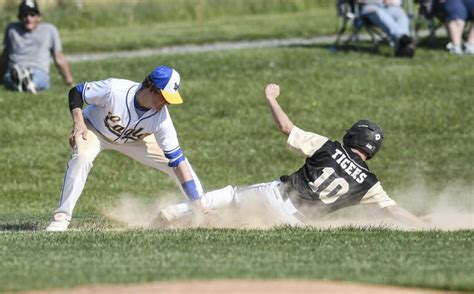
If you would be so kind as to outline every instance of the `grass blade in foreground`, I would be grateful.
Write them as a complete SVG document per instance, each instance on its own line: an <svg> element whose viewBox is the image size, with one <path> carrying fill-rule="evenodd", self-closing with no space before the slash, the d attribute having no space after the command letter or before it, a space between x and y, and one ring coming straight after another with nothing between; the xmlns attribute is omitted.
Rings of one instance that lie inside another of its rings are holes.
<svg viewBox="0 0 474 294"><path fill-rule="evenodd" d="M241 278L254 279L319 279L457 290L474 290L474 259L472 255L473 231L443 232L402 232L377 229L365 229L349 228L325 231L308 229L277 228L269 231L211 230L198 229L182 231L73 232L66 234L32 233L2 234L0 241L2 268L0 279L0 291L69 287L86 284L134 283L173 280Z"/></svg>

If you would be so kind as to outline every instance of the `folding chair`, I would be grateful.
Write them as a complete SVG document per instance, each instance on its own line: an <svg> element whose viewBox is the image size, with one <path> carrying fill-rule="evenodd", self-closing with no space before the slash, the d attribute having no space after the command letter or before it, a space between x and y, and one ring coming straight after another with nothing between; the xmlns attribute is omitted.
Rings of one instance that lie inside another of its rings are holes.
<svg viewBox="0 0 474 294"><path fill-rule="evenodd" d="M338 18L340 18L340 22L335 41L332 48L337 50L349 25L351 28L351 33L347 39L342 43L346 46L353 42L354 42L357 50L360 50L360 38L361 40L360 32L365 29L373 45L374 51L377 51L381 43L387 43L393 47L394 45L392 40L380 29L372 24L368 18L360 14L359 2L364 2L360 0L336 0ZM406 6L407 14L410 20L410 30L413 37L415 30L413 23L414 16L413 9L413 0L405 0L404 5Z"/></svg>
<svg viewBox="0 0 474 294"><path fill-rule="evenodd" d="M444 15L442 11L437 7L436 8L435 0L414 0L419 5L417 18L415 24L415 34L418 39L420 29L422 28L424 23L426 23L428 30L428 34L427 39L429 44L434 44L436 32L440 27L444 26Z"/></svg>
<svg viewBox="0 0 474 294"><path fill-rule="evenodd" d="M419 10L416 27L417 34L420 30L424 23L426 23L429 31L429 33L426 39L429 46L434 47L436 46L436 33L440 27L445 27L449 39L449 34L448 29L445 22L446 16L441 6L439 6L438 0L415 0L420 5ZM463 39L467 39L473 25L473 21L468 20L464 28ZM450 41L445 47L449 50L452 48L453 45Z"/></svg>
<svg viewBox="0 0 474 294"><path fill-rule="evenodd" d="M344 46L348 46L350 43L354 43L358 52L360 49L360 32L364 27L371 41L374 46L374 49L378 49L379 44L383 41L387 40L385 36L381 31L374 28L370 22L370 20L365 17L360 15L360 10L357 0L337 0L337 12L340 22L333 48L338 48L347 29L350 27L351 33L343 42Z"/></svg>

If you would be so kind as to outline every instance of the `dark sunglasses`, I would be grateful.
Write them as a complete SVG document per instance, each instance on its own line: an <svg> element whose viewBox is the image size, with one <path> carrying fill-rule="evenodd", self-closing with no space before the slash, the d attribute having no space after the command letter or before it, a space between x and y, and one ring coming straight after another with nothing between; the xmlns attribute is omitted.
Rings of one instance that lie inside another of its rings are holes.
<svg viewBox="0 0 474 294"><path fill-rule="evenodd" d="M29 12L27 12L23 14L21 14L21 18L25 18L25 17L29 16L33 17L38 16L38 13L33 11Z"/></svg>

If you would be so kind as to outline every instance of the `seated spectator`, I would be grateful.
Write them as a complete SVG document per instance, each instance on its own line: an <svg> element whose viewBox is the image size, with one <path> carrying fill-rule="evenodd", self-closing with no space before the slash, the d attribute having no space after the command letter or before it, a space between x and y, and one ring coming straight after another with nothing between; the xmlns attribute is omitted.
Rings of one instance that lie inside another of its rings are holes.
<svg viewBox="0 0 474 294"><path fill-rule="evenodd" d="M410 36L409 23L409 19L402 7L402 0L358 0L361 8L361 15L368 19L372 24L378 27L389 36L395 45L395 56L402 57L413 57L415 50L415 45L413 40Z"/></svg>
<svg viewBox="0 0 474 294"><path fill-rule="evenodd" d="M474 27L471 26L470 32L466 43L464 43L464 51L462 45L464 28L465 28L466 21L471 20L470 21L474 20L474 0L437 0L441 8L445 14L445 21L451 41L448 47L451 54L474 54Z"/></svg>
<svg viewBox="0 0 474 294"><path fill-rule="evenodd" d="M20 21L8 24L5 33L3 41L4 50L0 58L0 77L2 77L6 88L21 92L28 92L35 93L40 90L48 89L50 85L49 69L50 57L53 58L58 69L65 82L70 85L75 84L70 70L69 65L62 52L62 47L58 31L56 27L49 23L41 23L41 15L36 1L32 0L25 0L20 3L18 17Z"/></svg>

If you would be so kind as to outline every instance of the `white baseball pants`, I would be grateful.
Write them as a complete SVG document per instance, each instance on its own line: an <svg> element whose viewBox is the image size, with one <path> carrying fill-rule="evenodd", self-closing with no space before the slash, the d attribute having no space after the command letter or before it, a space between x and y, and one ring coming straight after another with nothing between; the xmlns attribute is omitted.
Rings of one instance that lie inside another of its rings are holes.
<svg viewBox="0 0 474 294"><path fill-rule="evenodd" d="M146 165L164 172L174 179L178 186L184 194L181 185L172 168L168 166L168 160L159 146L156 141L154 135L150 135L140 140L119 145L111 143L102 137L92 126L88 125L87 139L85 140L81 137L77 139L75 148L73 149L72 158L68 161L58 207L53 213L63 212L67 214L68 220L72 218L73 210L83 190L89 173L93 165L93 161L101 151L109 149L120 152ZM203 189L199 180L188 161L187 162L199 193L203 194Z"/></svg>
<svg viewBox="0 0 474 294"><path fill-rule="evenodd" d="M296 225L304 225L303 221L296 217L298 211L290 201L289 199L283 199L279 189L280 181L273 181L273 182L257 184L251 186L241 187L237 187L227 186L221 189L212 191L204 194L201 199L203 206L208 209L215 209L248 203L253 203L258 204L265 209L268 209L272 216L276 218L275 222L283 224ZM262 211L262 215L266 214Z"/></svg>

